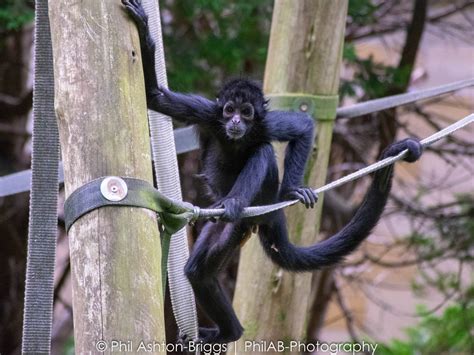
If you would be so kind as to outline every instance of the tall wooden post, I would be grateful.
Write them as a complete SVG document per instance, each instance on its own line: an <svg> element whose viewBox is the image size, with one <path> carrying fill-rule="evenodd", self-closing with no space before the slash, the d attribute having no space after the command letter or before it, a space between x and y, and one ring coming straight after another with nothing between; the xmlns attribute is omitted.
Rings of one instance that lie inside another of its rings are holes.
<svg viewBox="0 0 474 355"><path fill-rule="evenodd" d="M344 34L348 0L304 0L300 1L284 0L275 0L268 56L266 66L264 84L265 94L301 93L326 96L337 96ZM290 274L271 264L270 260L265 256L255 237L242 249L234 305L245 329L244 340L305 340L305 327L311 284L311 274ZM319 227L323 196L320 195L316 210L306 211L301 204L288 210L289 231L292 242L301 245L309 245L315 242ZM325 181L332 136L333 120L317 121L316 153L309 164L306 185L314 187L322 186ZM245 348L241 343L236 345L238 353Z"/></svg>
<svg viewBox="0 0 474 355"><path fill-rule="evenodd" d="M125 14L119 1L64 1L49 1L55 70L55 102L59 125L65 176L66 196L82 185L100 176L113 175L139 178L152 182L151 158L140 48L136 30ZM95 353L102 350L109 352L130 351L135 353L142 342L164 341L163 297L160 264L161 260L160 241L155 214L144 209L123 207L104 207L89 213L74 224L69 233L73 292L75 353Z"/></svg>

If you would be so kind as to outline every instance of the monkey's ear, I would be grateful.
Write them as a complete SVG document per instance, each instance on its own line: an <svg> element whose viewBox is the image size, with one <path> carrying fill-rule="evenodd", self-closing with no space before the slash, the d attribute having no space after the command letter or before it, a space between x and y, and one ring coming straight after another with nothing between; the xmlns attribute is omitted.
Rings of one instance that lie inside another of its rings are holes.
<svg viewBox="0 0 474 355"><path fill-rule="evenodd" d="M216 97L216 102L219 103L219 99L220 98Z"/></svg>

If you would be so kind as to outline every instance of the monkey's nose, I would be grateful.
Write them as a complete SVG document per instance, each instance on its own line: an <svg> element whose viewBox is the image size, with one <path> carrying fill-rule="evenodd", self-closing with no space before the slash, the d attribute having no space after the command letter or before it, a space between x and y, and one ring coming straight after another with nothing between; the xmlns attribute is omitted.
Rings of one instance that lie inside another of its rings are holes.
<svg viewBox="0 0 474 355"><path fill-rule="evenodd" d="M233 125L238 125L240 122L240 117L234 117L232 120Z"/></svg>

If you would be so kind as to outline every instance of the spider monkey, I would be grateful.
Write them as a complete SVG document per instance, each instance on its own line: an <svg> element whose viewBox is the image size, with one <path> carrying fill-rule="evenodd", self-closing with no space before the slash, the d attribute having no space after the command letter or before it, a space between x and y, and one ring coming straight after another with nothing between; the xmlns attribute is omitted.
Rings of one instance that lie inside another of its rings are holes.
<svg viewBox="0 0 474 355"><path fill-rule="evenodd" d="M154 57L155 45L149 33L146 14L138 0L121 0L137 27L139 32L148 107L178 120L198 125L202 150L203 174L215 198L214 207L221 206L225 211L220 221L206 223L197 239L186 266L185 271L200 305L217 326L216 328L199 328L199 338L205 343L224 343L234 341L241 337L243 330L227 296L218 283L217 276L229 259L233 251L239 247L245 234L256 224L259 228L259 239L266 254L275 263L286 270L298 272L309 271L336 264L356 249L376 225L384 209L391 187L393 167L387 167L377 172L361 206L347 225L335 235L312 246L300 247L293 245L288 238L285 215L281 210L257 217L246 219L238 219L240 214L246 206L271 204L282 200L297 199L308 207L313 207L317 200L317 195L309 188L302 186L305 165L313 146L313 121L307 114L293 112L267 111L267 102L259 85L249 80L238 79L225 83L214 102L196 95L180 94L158 86L156 79ZM421 156L422 146L417 139L405 139L389 146L382 154L382 158L393 156L408 148L409 153L405 160L413 163ZM272 145L274 141L288 141L285 157L283 180L279 185L277 163Z"/></svg>

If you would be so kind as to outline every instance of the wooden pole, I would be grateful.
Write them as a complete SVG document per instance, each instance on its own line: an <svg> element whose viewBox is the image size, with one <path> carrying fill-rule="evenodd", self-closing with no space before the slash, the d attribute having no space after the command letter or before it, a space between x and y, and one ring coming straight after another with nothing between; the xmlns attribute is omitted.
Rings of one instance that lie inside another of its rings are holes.
<svg viewBox="0 0 474 355"><path fill-rule="evenodd" d="M284 0L275 0L269 48L265 72L264 87L266 94L301 93L332 96L338 93L339 80L345 24L348 4L346 0L304 0L300 1ZM245 329L243 340L305 340L305 327L312 277L312 273L296 274L284 272L269 261L258 244L257 238L253 238L243 249L241 254L237 284L234 299L234 305ZM300 245L309 245L315 242L319 229L323 195L320 195L316 210L306 211L301 204L288 210L289 232L293 243ZM324 120L317 123L316 153L309 163L306 185L314 187L322 186L325 182L332 135L333 121ZM245 350L241 341L237 346L237 352Z"/></svg>
<svg viewBox="0 0 474 355"><path fill-rule="evenodd" d="M88 0L81 2L65 0L49 2L55 69L55 102L59 125L65 176L66 196L82 185L95 178L107 175L134 177L152 182L151 158L140 48L136 29L123 10L119 1L107 2ZM75 353L94 353L105 348L108 352L129 351L135 353L143 342L164 342L163 298L160 263L161 255L160 242L155 213L143 209L123 207L105 207L91 212L77 221L69 231L73 294Z"/></svg>

